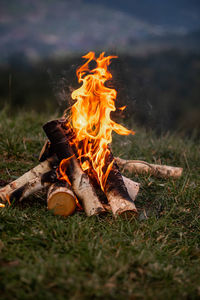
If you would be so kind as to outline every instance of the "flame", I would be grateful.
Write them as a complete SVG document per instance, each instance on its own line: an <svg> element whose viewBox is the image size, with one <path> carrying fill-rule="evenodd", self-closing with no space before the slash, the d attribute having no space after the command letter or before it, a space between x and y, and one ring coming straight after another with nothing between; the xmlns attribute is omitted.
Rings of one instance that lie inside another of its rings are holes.
<svg viewBox="0 0 200 300"><path fill-rule="evenodd" d="M76 101L71 108L71 116L70 123L75 133L75 138L70 142L76 145L77 152L82 169L85 171L92 168L101 187L104 191L105 184L110 171L112 167L113 161L105 163L110 151L108 146L112 141L112 131L114 131L118 134L123 135L134 134L134 132L115 122L110 117L110 113L116 110L115 103L117 94L116 90L105 86L105 82L113 77L108 68L112 59L118 57L114 56L104 56L104 52L100 54L97 59L94 52L90 52L82 57L87 60L82 66L78 68L76 73L78 78L78 82L83 85L72 93L72 99ZM92 61L96 61L96 67L90 69L89 65ZM62 176L64 176L64 171L62 171ZM102 169L106 167L106 171ZM63 162L61 164L63 167Z"/></svg>
<svg viewBox="0 0 200 300"><path fill-rule="evenodd" d="M71 187L71 183L65 171L69 162L69 161L74 155L66 159L64 159L62 160L59 166L59 170L57 170L57 177L60 179L58 180L62 180L66 181Z"/></svg>
<svg viewBox="0 0 200 300"><path fill-rule="evenodd" d="M127 106L125 106L117 108L122 111L124 111L126 107Z"/></svg>
<svg viewBox="0 0 200 300"><path fill-rule="evenodd" d="M66 159L63 159L60 164L58 169L57 170L57 177L60 179L58 180L63 180L67 182L69 185L70 187L71 185L71 183L65 171L70 160L74 155ZM79 202L76 196L75 197L76 204L78 208L78 209L82 210L82 207Z"/></svg>
<svg viewBox="0 0 200 300"><path fill-rule="evenodd" d="M0 203L0 207L2 208L6 206L2 203Z"/></svg>

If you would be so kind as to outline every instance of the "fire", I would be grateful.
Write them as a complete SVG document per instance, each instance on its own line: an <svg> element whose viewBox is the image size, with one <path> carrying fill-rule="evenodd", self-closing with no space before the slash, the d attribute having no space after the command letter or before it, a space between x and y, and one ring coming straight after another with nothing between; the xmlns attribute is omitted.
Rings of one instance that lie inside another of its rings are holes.
<svg viewBox="0 0 200 300"><path fill-rule="evenodd" d="M74 91L71 96L75 102L71 109L70 123L75 133L75 138L70 142L76 146L77 152L81 167L85 171L92 168L96 174L96 178L99 182L103 191L106 180L112 167L113 161L111 161L107 166L106 159L110 152L108 145L112 142L112 131L122 135L134 134L134 132L111 120L110 113L116 110L115 103L117 94L116 90L105 86L105 82L113 77L107 68L110 64L111 60L117 56L104 56L104 52L100 54L97 59L94 52L90 52L82 57L87 60L82 66L78 68L76 73L78 78L78 82L82 84L81 87ZM91 61L96 61L96 66L91 70L89 65ZM104 170L106 165L106 171ZM126 107L123 107L122 110Z"/></svg>

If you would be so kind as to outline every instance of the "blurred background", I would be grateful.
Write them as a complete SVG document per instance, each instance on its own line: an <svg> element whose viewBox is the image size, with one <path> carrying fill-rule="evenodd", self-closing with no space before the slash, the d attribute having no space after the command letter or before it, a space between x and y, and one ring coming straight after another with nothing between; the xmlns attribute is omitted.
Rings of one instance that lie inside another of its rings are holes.
<svg viewBox="0 0 200 300"><path fill-rule="evenodd" d="M70 94L78 85L75 72L77 67L82 63L81 56L90 51L100 52L105 51L107 55L115 54L119 57L112 62L110 69L113 75L113 80L107 84L116 88L118 92L117 106L127 105L124 115L116 114L116 117L132 120L138 125L155 130L159 134L169 131L174 131L191 136L195 132L200 136L200 0L101 0L39 0L0 0L0 110L6 105L11 107L13 113L22 109L33 109L39 111L62 111L71 104Z"/></svg>

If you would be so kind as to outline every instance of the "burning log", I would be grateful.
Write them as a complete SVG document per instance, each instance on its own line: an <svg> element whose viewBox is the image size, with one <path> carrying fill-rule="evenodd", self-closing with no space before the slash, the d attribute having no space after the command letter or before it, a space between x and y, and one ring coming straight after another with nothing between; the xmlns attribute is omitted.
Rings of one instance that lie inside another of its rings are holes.
<svg viewBox="0 0 200 300"><path fill-rule="evenodd" d="M182 175L183 169L184 168L164 165L152 164L148 163L144 161L136 160L125 160L118 157L116 157L115 160L120 168L121 170L125 170L131 173L144 174L149 174L153 175L157 177L168 178L172 177L173 178L178 178Z"/></svg>
<svg viewBox="0 0 200 300"><path fill-rule="evenodd" d="M111 152L110 152L108 156L107 155L106 163L108 164L113 161L112 167L105 183L105 190L104 190L114 216L122 215L123 214L132 215L137 213L137 210L135 206L134 202L130 196L123 180L123 179L116 162L115 162Z"/></svg>
<svg viewBox="0 0 200 300"><path fill-rule="evenodd" d="M65 131L62 127L62 122L59 120L55 120L47 123L43 126L45 132L50 141L54 151L60 161L63 161L63 166L66 167L65 171L74 192L82 203L85 211L88 216L99 214L105 212L103 206L99 200L93 187L90 182L89 177L82 170L67 140Z"/></svg>
<svg viewBox="0 0 200 300"><path fill-rule="evenodd" d="M52 169L54 165L56 159L55 156L53 156L35 167L27 172L23 175L14 181L10 183L4 187L0 189L0 198L3 202L7 202L8 201L9 203L14 199L21 201L23 199L49 185L55 178L54 171L52 174ZM52 177L53 175L54 179Z"/></svg>
<svg viewBox="0 0 200 300"><path fill-rule="evenodd" d="M50 185L47 196L47 201L48 209L53 211L54 215L68 216L74 213L74 212L76 208L76 198L71 188L67 182L66 182L59 181L55 183Z"/></svg>

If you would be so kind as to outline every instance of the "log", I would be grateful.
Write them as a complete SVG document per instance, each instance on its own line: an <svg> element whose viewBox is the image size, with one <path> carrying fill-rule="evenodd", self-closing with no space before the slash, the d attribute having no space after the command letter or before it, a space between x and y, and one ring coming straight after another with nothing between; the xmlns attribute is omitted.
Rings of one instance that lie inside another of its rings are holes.
<svg viewBox="0 0 200 300"><path fill-rule="evenodd" d="M47 199L47 206L49 210L53 211L54 216L55 215L68 216L72 214L73 214L76 208L76 198L71 188L67 182L58 181L57 183L51 184L48 190Z"/></svg>
<svg viewBox="0 0 200 300"><path fill-rule="evenodd" d="M88 216L90 216L104 213L105 210L98 197L89 179L88 175L83 172L69 144L67 139L65 130L63 128L63 122L59 120L55 120L47 123L43 126L45 132L51 143L51 145L59 160L63 162L63 167L66 167L64 171L65 171L68 178L72 186L72 189L78 198L82 203L85 211Z"/></svg>
<svg viewBox="0 0 200 300"><path fill-rule="evenodd" d="M122 176L122 178L127 189L129 195L132 200L135 201L137 195L139 191L140 185L140 184L124 176Z"/></svg>
<svg viewBox="0 0 200 300"><path fill-rule="evenodd" d="M157 177L166 178L170 178L170 177L174 178L178 178L182 175L183 169L184 168L164 165L155 164L151 164L144 161L134 160L127 160L116 157L115 160L121 170L125 170L131 173L144 174L149 174L153 175Z"/></svg>
<svg viewBox="0 0 200 300"><path fill-rule="evenodd" d="M14 181L8 184L4 187L0 189L0 197L3 202L8 202L10 205L10 202L14 199L21 201L22 199L27 197L35 192L40 190L45 187L49 185L53 180L52 176L55 177L55 173L53 172L52 174L52 168L53 168L56 161L56 159L54 155L53 157L49 158L32 169L27 172L23 175Z"/></svg>
<svg viewBox="0 0 200 300"><path fill-rule="evenodd" d="M140 184L124 176L122 176L124 183L127 189L129 195L132 200L135 201L136 198L139 191L140 185ZM111 210L112 212L110 205L105 203L103 205L106 210L110 212ZM126 213L127 215L127 212Z"/></svg>
<svg viewBox="0 0 200 300"><path fill-rule="evenodd" d="M106 164L108 165L109 163L113 161L113 164L109 174L105 183L104 190L112 211L115 217L119 215L124 215L131 216L137 214L137 210L133 200L132 200L124 183L122 176L111 152L107 156L106 160ZM106 166L105 165L106 170L108 166Z"/></svg>

